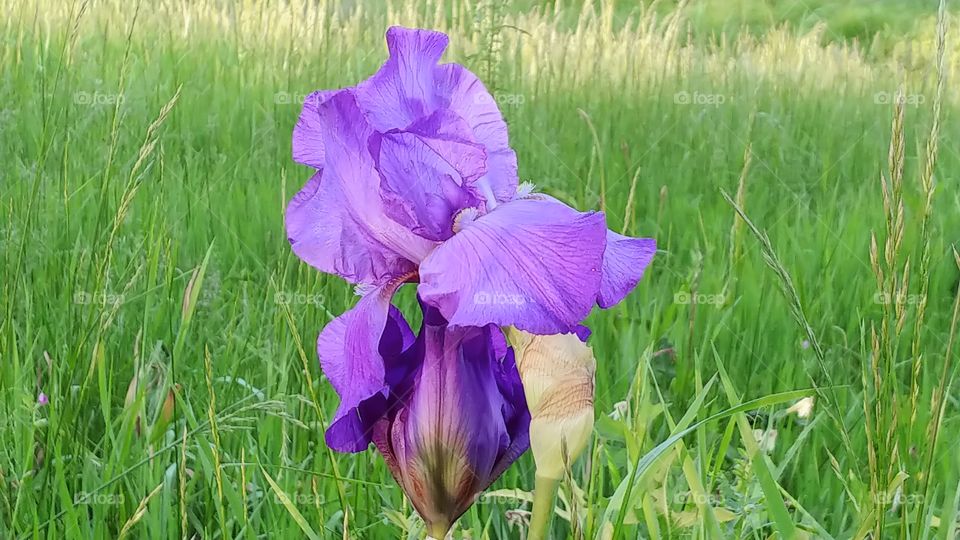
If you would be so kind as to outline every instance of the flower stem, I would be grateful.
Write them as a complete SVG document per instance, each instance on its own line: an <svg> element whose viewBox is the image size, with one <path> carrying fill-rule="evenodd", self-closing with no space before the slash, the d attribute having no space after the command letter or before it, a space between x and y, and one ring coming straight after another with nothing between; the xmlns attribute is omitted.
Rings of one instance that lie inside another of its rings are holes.
<svg viewBox="0 0 960 540"><path fill-rule="evenodd" d="M547 536L554 512L554 500L559 484L559 479L550 478L537 475L535 482L534 501L530 525L527 540L545 540Z"/></svg>

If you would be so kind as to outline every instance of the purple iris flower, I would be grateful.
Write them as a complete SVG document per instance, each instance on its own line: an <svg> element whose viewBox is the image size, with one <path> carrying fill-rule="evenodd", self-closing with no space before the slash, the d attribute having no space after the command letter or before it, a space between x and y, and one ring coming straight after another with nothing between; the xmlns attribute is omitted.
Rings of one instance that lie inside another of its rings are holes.
<svg viewBox="0 0 960 540"><path fill-rule="evenodd" d="M436 308L423 304L423 325L416 339L400 312L392 307L378 348L385 364L387 391L364 405L381 399L386 412L373 421L373 441L382 454L395 479L403 488L435 538L444 538L448 529L469 507L481 493L528 448L530 418L512 349L507 348L502 334L497 326L473 327L451 327ZM361 405L359 413L362 417L371 408ZM373 406L374 414L380 414L380 407Z"/></svg>
<svg viewBox="0 0 960 540"><path fill-rule="evenodd" d="M293 158L317 171L290 203L284 220L293 251L310 265L354 283L362 297L356 306L328 324L317 340L321 366L342 400L325 437L329 446L340 451L362 451L369 445L371 420L381 417L390 392L388 361L382 353L382 338L391 316L391 300L400 284L414 282L423 303L436 309L452 328L511 326L539 335L574 332L596 304L605 309L619 302L635 287L655 252L654 240L627 237L608 231L603 213L578 211L551 197L518 189L516 156L508 144L507 127L495 102L478 78L461 65L438 63L449 41L443 33L392 27L386 35L390 58L373 76L352 88L316 92L307 99L293 135Z"/></svg>

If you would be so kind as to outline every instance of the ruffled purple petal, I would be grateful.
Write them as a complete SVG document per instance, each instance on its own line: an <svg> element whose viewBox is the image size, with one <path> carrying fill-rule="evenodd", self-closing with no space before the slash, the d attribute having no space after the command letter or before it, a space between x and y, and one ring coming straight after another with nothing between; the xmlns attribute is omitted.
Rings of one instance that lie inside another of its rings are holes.
<svg viewBox="0 0 960 540"><path fill-rule="evenodd" d="M372 291L360 299L356 306L327 324L318 338L318 353L323 372L341 398L341 402L325 435L327 445L338 451L357 452L365 450L371 441L373 426L387 411L391 383L398 384L414 366L404 365L406 358L403 353L413 345L412 332L400 312L391 306L390 301L397 288L397 284L389 284Z"/></svg>
<svg viewBox="0 0 960 540"><path fill-rule="evenodd" d="M307 96L297 123L294 128L292 142L292 152L294 161L314 168L318 170L323 169L325 156L323 138L323 128L318 108L328 99L335 94L336 90L322 90L314 92Z"/></svg>
<svg viewBox="0 0 960 540"><path fill-rule="evenodd" d="M438 95L434 71L448 43L448 37L443 33L425 30L391 27L386 34L389 58L376 74L356 86L357 100L370 124L379 132L406 128L416 120L428 116L444 105L442 95Z"/></svg>
<svg viewBox="0 0 960 540"><path fill-rule="evenodd" d="M516 155L509 145L507 126L493 97L478 78L463 66L456 64L439 65L437 86L448 99L447 107L461 116L472 129L474 139L487 150L486 174L474 183L490 188L497 201L503 202L511 200L516 193L518 182L517 162Z"/></svg>
<svg viewBox="0 0 960 540"><path fill-rule="evenodd" d="M357 101L371 125L379 132L409 129L414 123L446 108L466 122L473 140L485 148L487 157L485 174L470 182L482 186L482 190L491 192L500 203L512 199L517 187L517 166L515 152L509 147L507 128L496 102L477 77L461 65L453 64L437 65L449 41L446 35L433 31L392 27L386 35L390 57L377 73L356 87Z"/></svg>
<svg viewBox="0 0 960 540"><path fill-rule="evenodd" d="M367 149L368 140L372 132L361 116L350 91L340 91L318 106L324 153L324 169L313 177L288 206L285 218L287 233L294 252L303 260L322 271L339 275L352 283L381 284L392 277L413 271L417 263L432 249L434 242L418 236L387 216L382 203L376 195L380 189L380 180Z"/></svg>
<svg viewBox="0 0 960 540"><path fill-rule="evenodd" d="M407 131L416 135L442 159L452 167L462 179L465 184L471 182L482 176L486 171L485 163L486 157L486 152L483 146L474 140L470 127L465 120L449 109L439 109L429 116L417 121L409 127Z"/></svg>
<svg viewBox="0 0 960 540"><path fill-rule="evenodd" d="M606 248L603 255L602 276L600 290L596 301L600 307L606 309L618 303L635 288L642 277L646 268L652 260L656 251L656 243L654 239L648 238L632 238L608 231L606 238Z"/></svg>
<svg viewBox="0 0 960 540"><path fill-rule="evenodd" d="M421 264L419 293L424 301L439 308L453 326L511 325L536 334L568 333L585 318L595 304L600 285L606 230L603 214L593 212L582 213L554 200L530 198L515 200L504 204L473 222L434 250Z"/></svg>
<svg viewBox="0 0 960 540"><path fill-rule="evenodd" d="M470 133L464 133L465 126L458 128L462 121L444 109L415 124L410 131L393 131L372 137L371 150L381 177L381 196L388 215L418 235L432 240L441 241L452 236L454 216L463 208L479 206L480 201L465 184L484 173L485 152L483 148L468 139Z"/></svg>

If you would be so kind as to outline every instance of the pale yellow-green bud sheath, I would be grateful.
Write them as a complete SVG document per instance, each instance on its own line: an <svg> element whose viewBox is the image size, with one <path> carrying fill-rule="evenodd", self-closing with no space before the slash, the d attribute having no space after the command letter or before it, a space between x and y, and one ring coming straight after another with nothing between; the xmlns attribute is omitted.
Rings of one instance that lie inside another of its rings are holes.
<svg viewBox="0 0 960 540"><path fill-rule="evenodd" d="M528 539L535 540L545 538L553 512L555 494L565 471L586 448L593 430L594 416L593 410L595 362L592 351L574 334L563 334L544 336L530 334L511 327L506 329L506 334L515 350L516 360L531 415L530 444L536 466L536 479L533 514Z"/></svg>
<svg viewBox="0 0 960 540"><path fill-rule="evenodd" d="M554 503L555 495L559 486L559 479L548 478L537 475L535 485L533 507L527 540L544 540L550 527L550 522L554 512Z"/></svg>
<svg viewBox="0 0 960 540"><path fill-rule="evenodd" d="M450 527L451 526L446 524L440 523L436 523L429 526L427 531L428 535L426 540L445 540L447 537Z"/></svg>

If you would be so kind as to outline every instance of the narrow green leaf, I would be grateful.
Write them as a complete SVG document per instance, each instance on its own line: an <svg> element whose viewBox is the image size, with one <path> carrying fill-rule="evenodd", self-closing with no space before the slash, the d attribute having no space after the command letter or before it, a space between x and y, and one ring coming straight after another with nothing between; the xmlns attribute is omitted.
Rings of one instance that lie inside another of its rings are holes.
<svg viewBox="0 0 960 540"><path fill-rule="evenodd" d="M736 420L743 441L750 459L752 469L757 478L764 495L768 510L776 528L783 540L790 540L796 537L796 528L780 493L780 487L771 471L771 466L765 453L760 449L749 424L743 414L737 414ZM730 403L735 406L740 405L740 399L718 355L715 351L715 360L723 387Z"/></svg>
<svg viewBox="0 0 960 540"><path fill-rule="evenodd" d="M604 517L604 522L611 521L613 512L619 512L628 487L642 481L646 472L674 445L684 437L703 425L730 417L736 414L765 407L781 404L817 394L813 388L809 389L790 391L772 394L742 403L715 414L673 434L637 461L631 472L620 484L612 497Z"/></svg>
<svg viewBox="0 0 960 540"><path fill-rule="evenodd" d="M272 489L288 512L304 533L309 540L320 540L320 536L311 528L309 524L293 503L289 497L285 492L273 479L261 465L260 469L265 478L270 485Z"/></svg>

